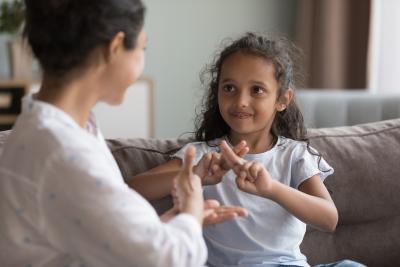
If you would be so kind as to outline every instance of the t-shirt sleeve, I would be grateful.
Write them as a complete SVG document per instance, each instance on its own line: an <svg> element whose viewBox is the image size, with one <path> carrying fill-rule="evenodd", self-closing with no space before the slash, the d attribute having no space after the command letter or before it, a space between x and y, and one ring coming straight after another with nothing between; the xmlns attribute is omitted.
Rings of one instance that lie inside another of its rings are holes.
<svg viewBox="0 0 400 267"><path fill-rule="evenodd" d="M295 150L294 157L294 161L292 165L292 172L291 187L298 188L300 184L309 178L315 175L319 174L322 181L323 181L330 175L334 173L334 169L327 163L325 159L319 156L317 150L311 147L310 146L311 153L307 148L307 144L298 144Z"/></svg>
<svg viewBox="0 0 400 267"><path fill-rule="evenodd" d="M196 155L193 161L193 165L195 165L199 162L203 155L207 153L206 144L201 142L194 142L196 143L191 143L187 144L174 154L171 156L174 158L178 158L182 160L184 159L184 155L189 146L191 146L195 147L196 151Z"/></svg>
<svg viewBox="0 0 400 267"><path fill-rule="evenodd" d="M39 197L41 206L42 229L48 237L50 243L58 250L67 252L71 257L82 259L83 264L91 266L201 266L205 262L207 254L205 244L202 237L202 229L198 222L190 214L180 214L167 223L161 222L155 211L146 200L124 183L117 170L110 166L109 158L104 157L95 151L82 151L77 155L56 155L47 163Z"/></svg>

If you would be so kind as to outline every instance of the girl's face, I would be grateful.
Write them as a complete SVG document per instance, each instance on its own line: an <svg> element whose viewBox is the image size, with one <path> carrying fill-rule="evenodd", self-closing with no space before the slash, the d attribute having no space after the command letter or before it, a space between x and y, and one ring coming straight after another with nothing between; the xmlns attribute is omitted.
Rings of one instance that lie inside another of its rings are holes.
<svg viewBox="0 0 400 267"><path fill-rule="evenodd" d="M275 78L275 70L273 65L265 59L259 56L237 52L225 59L222 65L220 75L218 89L218 101L220 113L225 121L231 129L230 134L231 138L237 137L242 138L249 135L269 133L277 110L280 110L281 105L277 101L277 95L279 86L278 82Z"/></svg>
<svg viewBox="0 0 400 267"><path fill-rule="evenodd" d="M114 55L105 72L104 79L108 83L105 94L102 98L102 100L110 104L115 105L121 104L124 98L127 88L135 82L139 78L143 71L144 67L144 50L146 42L146 36L144 31L142 30L138 36L136 45L134 49L125 49L123 46L123 39L119 48L119 52Z"/></svg>

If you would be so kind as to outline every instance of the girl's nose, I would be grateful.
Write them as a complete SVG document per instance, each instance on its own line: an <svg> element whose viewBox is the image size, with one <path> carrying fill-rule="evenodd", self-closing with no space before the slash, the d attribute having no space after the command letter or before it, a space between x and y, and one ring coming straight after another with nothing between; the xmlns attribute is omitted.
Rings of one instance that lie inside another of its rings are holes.
<svg viewBox="0 0 400 267"><path fill-rule="evenodd" d="M249 106L249 102L250 100L248 95L244 92L243 92L237 95L237 106L242 108L245 107Z"/></svg>

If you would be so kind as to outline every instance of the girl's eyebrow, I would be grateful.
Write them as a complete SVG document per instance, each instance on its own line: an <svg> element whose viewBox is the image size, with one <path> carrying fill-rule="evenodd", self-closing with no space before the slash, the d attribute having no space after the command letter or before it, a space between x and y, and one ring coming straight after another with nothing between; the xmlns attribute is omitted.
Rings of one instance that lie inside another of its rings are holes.
<svg viewBox="0 0 400 267"><path fill-rule="evenodd" d="M222 80L221 83L232 82L234 82L234 80L230 78L226 78Z"/></svg>
<svg viewBox="0 0 400 267"><path fill-rule="evenodd" d="M267 89L269 88L269 85L267 83L260 81L254 80L250 80L250 83L258 85ZM221 85L222 83L235 82L235 80L231 78L223 78L225 79L221 80Z"/></svg>
<svg viewBox="0 0 400 267"><path fill-rule="evenodd" d="M250 82L255 84L260 85L264 87L268 87L268 84L265 83L261 81L251 80L250 81Z"/></svg>

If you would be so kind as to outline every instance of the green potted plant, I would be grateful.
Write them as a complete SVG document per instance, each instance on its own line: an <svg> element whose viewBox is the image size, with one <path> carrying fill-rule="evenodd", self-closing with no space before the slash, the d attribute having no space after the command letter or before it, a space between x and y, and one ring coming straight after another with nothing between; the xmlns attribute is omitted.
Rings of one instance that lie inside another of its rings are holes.
<svg viewBox="0 0 400 267"><path fill-rule="evenodd" d="M9 38L8 46L9 52L10 78L16 80L30 80L32 77L32 57L27 45L22 41L21 34L22 25L23 25L25 17L25 6L23 0L12 0L4 1L0 5L0 33L8 34Z"/></svg>
<svg viewBox="0 0 400 267"><path fill-rule="evenodd" d="M11 2L6 1L2 2L0 6L0 32L12 34L16 34L20 29L23 23L25 15L25 7L23 1L19 0L15 0Z"/></svg>

